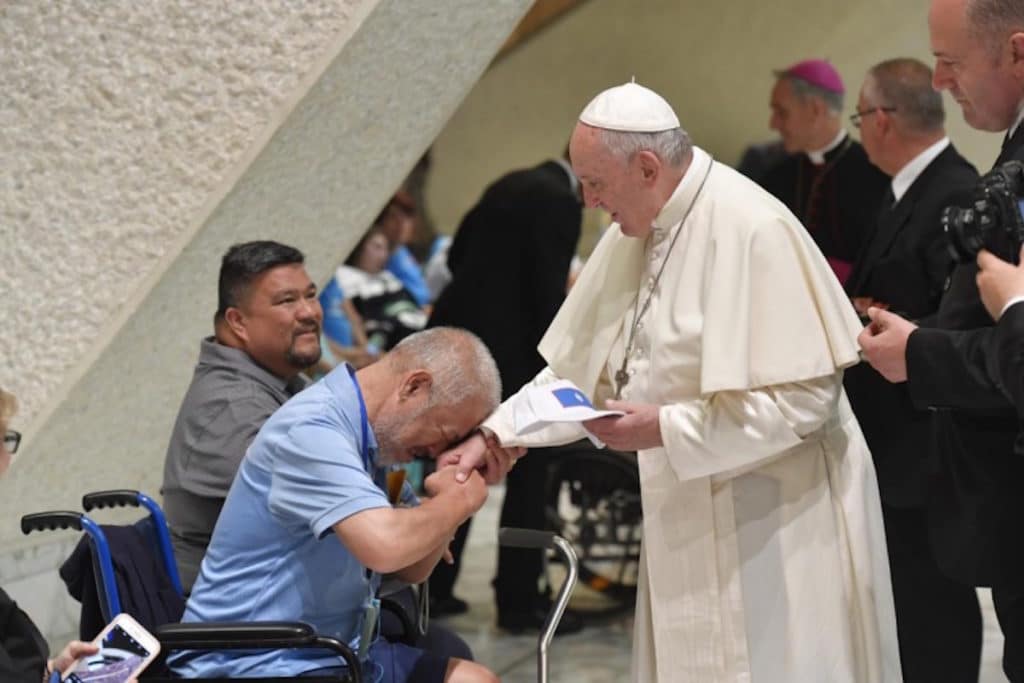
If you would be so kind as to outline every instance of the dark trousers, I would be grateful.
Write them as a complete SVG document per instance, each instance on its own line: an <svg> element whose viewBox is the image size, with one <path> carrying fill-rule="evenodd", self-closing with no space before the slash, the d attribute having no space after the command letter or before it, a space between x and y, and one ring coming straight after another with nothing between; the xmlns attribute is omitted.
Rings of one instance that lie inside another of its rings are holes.
<svg viewBox="0 0 1024 683"><path fill-rule="evenodd" d="M1024 683L1024 577L1020 577L1018 581L1012 584L997 584L992 587L992 597L999 624L1004 636L1003 669L1008 679L1013 683Z"/></svg>
<svg viewBox="0 0 1024 683"><path fill-rule="evenodd" d="M463 551L467 540L472 518L469 518L457 529L454 538L449 547L454 560L453 564L449 564L442 559L435 567L429 579L430 595L432 600L442 600L453 596L454 585L457 579L460 568Z"/></svg>
<svg viewBox="0 0 1024 683"><path fill-rule="evenodd" d="M553 449L533 449L524 457L519 459L506 478L506 490L501 512L499 526L535 529L545 529L544 495L547 482L547 470ZM497 572L493 582L498 611L532 611L538 602L538 583L543 571L543 551L499 547ZM452 596L454 584L457 578L471 520L467 520L458 530L450 547L454 558L453 565L441 562L436 566L430 578L431 598L438 600Z"/></svg>
<svg viewBox="0 0 1024 683"><path fill-rule="evenodd" d="M430 621L425 635L416 634L412 646L443 658L459 658L472 661L474 657L469 646L460 636L446 626L435 621ZM407 635L399 618L387 610L382 610L380 618L381 635L388 640L397 641ZM404 611L415 623L417 612L416 600L411 588L406 588L398 592L390 594L389 598L399 604Z"/></svg>
<svg viewBox="0 0 1024 683"><path fill-rule="evenodd" d="M975 588L949 579L940 572L930 546L925 512L919 508L897 508L882 504L894 596L898 635L904 682L910 683L942 681L946 683L976 683L979 675L982 640L982 618Z"/></svg>
<svg viewBox="0 0 1024 683"><path fill-rule="evenodd" d="M545 514L547 474L555 449L539 448L531 449L525 457L520 459L507 476L505 493L500 516L500 526L543 530L546 526ZM496 576L493 581L497 609L499 614L520 611L531 611L539 606L546 610L546 605L538 605L540 595L538 585L543 572L543 550L536 550L499 547Z"/></svg>

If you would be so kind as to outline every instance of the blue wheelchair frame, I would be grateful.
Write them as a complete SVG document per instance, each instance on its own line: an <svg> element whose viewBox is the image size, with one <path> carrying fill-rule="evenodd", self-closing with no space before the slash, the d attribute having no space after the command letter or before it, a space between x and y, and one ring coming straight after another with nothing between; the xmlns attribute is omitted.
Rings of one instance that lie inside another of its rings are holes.
<svg viewBox="0 0 1024 683"><path fill-rule="evenodd" d="M262 622L258 623L195 623L167 624L158 628L154 634L165 650L195 650L312 648L332 651L347 663L348 669L344 676L310 679L311 683L321 680L362 682L362 672L356 656L348 646L334 638L318 636L309 625L298 622ZM109 623L122 609L108 542L101 526L84 513L70 511L50 511L24 515L20 521L23 534L39 531L66 529L82 531L86 534L91 548L97 589L101 597L100 608L105 621ZM135 523L159 555L170 582L179 595L184 596L165 517L160 507L153 499L138 491L125 489L95 492L83 495L82 506L87 512L104 507L140 507L148 510L148 515ZM146 671L142 678L157 680L180 680L148 676ZM277 681L282 679L252 679Z"/></svg>

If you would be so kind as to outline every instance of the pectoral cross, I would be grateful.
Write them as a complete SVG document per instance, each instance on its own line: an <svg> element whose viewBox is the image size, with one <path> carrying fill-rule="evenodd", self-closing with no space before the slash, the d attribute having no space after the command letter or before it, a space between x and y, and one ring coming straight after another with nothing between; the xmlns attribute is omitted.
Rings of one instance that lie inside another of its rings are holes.
<svg viewBox="0 0 1024 683"><path fill-rule="evenodd" d="M628 355L623 361L622 366L615 373L614 378L616 385L614 397L616 401L621 399L621 393L623 389L629 382L629 374L626 367Z"/></svg>

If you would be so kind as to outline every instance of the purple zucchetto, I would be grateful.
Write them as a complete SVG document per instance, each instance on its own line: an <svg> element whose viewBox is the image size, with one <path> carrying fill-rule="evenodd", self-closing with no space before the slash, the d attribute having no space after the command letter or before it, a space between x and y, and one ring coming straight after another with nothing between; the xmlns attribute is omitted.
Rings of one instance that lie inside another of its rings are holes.
<svg viewBox="0 0 1024 683"><path fill-rule="evenodd" d="M775 71L776 77L788 76L802 80L812 85L827 91L839 94L843 94L846 90L839 74L829 61L821 59L808 59L792 65L784 69Z"/></svg>

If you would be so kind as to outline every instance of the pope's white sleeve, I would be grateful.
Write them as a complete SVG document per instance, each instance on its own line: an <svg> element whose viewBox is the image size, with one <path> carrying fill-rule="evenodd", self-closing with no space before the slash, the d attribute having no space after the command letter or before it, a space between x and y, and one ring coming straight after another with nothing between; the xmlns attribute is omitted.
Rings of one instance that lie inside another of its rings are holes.
<svg viewBox="0 0 1024 683"><path fill-rule="evenodd" d="M662 406L659 413L660 429L669 462L680 479L685 480L733 472L740 474L758 466L796 445L823 425L836 411L842 387L842 372L803 382L785 384L747 391L723 391L702 399Z"/></svg>
<svg viewBox="0 0 1024 683"><path fill-rule="evenodd" d="M517 435L514 425L514 406L517 401L527 400L524 391L526 387L548 384L559 379L549 367L546 367L526 385L505 401L480 426L493 432L501 445L507 447L520 446L528 448L563 445L586 437L587 433L579 423L556 423L524 435Z"/></svg>

